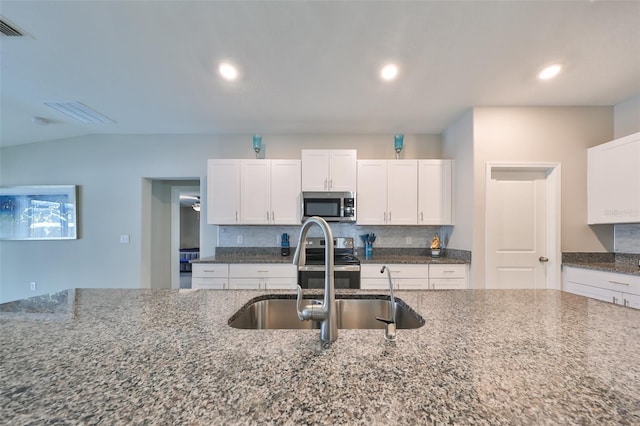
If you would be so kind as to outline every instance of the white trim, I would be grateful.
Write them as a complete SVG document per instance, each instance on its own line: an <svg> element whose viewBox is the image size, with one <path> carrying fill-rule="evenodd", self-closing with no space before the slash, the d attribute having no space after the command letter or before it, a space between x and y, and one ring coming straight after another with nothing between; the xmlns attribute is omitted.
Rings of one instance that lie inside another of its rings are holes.
<svg viewBox="0 0 640 426"><path fill-rule="evenodd" d="M561 269L562 260L561 245L561 163L533 162L486 162L485 189L485 213L484 236L485 264L484 279L486 288L489 271L487 267L490 254L487 249L488 212L487 205L487 189L490 183L492 169L498 169L508 171L545 171L547 175L547 209L546 248L549 260L547 264L546 288L560 290L562 282Z"/></svg>

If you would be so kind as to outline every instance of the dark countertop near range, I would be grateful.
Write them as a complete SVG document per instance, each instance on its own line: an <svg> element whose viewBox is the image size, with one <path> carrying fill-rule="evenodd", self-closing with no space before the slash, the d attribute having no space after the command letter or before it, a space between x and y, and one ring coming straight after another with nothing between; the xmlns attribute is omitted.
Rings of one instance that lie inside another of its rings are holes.
<svg viewBox="0 0 640 426"><path fill-rule="evenodd" d="M640 276L640 267L638 263L640 260L640 254L608 253L563 253L563 266L574 267L608 272L612 272L625 274L636 275Z"/></svg>
<svg viewBox="0 0 640 426"><path fill-rule="evenodd" d="M459 250L447 249L444 256L435 258L428 255L426 249L409 249L377 248L370 259L366 259L361 249L357 249L355 254L362 264L444 264L461 264L470 263L471 259L470 252ZM291 248L289 256L280 256L280 248L218 248L215 256L202 258L190 262L193 263L292 263L295 248Z"/></svg>
<svg viewBox="0 0 640 426"><path fill-rule="evenodd" d="M382 330L340 330L338 340L328 349L320 350L318 330L241 330L228 327L227 320L255 296L280 292L197 290L82 289L59 303L70 311L56 320L54 310L49 319L5 316L0 304L0 402L3 424L363 424L474 424L478 425L537 424L640 424L640 311L554 290L518 290L396 291L396 295L427 320L422 328L398 331L397 343L385 342Z"/></svg>

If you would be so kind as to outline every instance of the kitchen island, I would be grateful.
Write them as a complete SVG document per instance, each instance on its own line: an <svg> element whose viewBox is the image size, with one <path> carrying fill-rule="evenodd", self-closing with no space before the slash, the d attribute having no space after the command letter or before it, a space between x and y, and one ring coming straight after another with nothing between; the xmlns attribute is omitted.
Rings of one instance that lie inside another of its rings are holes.
<svg viewBox="0 0 640 426"><path fill-rule="evenodd" d="M9 424L208 424L634 424L640 424L640 311L553 290L396 291L396 295L423 316L427 323L419 329L399 330L397 343L385 342L382 330L340 330L338 340L327 349L320 349L319 330L240 330L229 327L227 320L253 297L273 292L262 291L79 289L29 303L4 306L0 315L0 423ZM59 307L46 313L48 299Z"/></svg>

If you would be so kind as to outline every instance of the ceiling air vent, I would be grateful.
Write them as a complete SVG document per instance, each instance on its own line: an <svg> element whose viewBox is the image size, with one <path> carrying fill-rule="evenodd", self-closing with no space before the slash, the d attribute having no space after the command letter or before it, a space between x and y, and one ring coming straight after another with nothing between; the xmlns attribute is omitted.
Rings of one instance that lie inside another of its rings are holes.
<svg viewBox="0 0 640 426"><path fill-rule="evenodd" d="M14 37L21 37L25 35L22 33L17 29L12 26L4 20L5 19L0 18L0 33L5 36Z"/></svg>
<svg viewBox="0 0 640 426"><path fill-rule="evenodd" d="M88 124L112 124L116 122L114 120L94 110L80 102L76 101L70 102L44 102L45 105L69 116L81 122Z"/></svg>

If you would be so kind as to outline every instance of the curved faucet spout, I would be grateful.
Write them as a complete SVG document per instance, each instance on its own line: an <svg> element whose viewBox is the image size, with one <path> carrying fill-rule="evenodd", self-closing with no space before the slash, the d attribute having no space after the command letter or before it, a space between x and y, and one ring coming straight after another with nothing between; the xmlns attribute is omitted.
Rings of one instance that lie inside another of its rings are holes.
<svg viewBox="0 0 640 426"><path fill-rule="evenodd" d="M314 308L312 313L308 312L308 308L298 309L298 315L301 320L313 319L322 321L320 338L322 342L332 342L336 340L338 335L337 321L335 305L334 262L334 241L331 229L327 222L322 217L314 216L305 221L302 226L298 242L292 263L302 266L306 261L305 249L306 243L306 239L309 229L315 224L321 228L325 241L325 285L323 303L320 309ZM302 298L301 289L298 290L298 307Z"/></svg>

